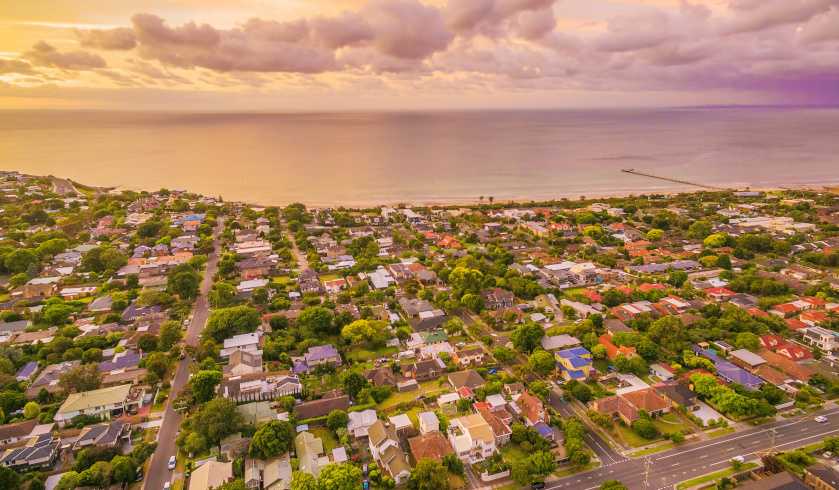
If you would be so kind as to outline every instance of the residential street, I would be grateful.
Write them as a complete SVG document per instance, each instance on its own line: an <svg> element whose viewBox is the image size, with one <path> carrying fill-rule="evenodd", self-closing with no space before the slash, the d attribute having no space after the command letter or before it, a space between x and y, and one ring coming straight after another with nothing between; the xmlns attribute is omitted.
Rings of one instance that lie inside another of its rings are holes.
<svg viewBox="0 0 839 490"><path fill-rule="evenodd" d="M172 473L167 466L169 458L177 453L175 441L182 418L180 414L173 409L172 403L188 381L190 358L186 357L178 362L175 375L171 383L170 395L167 401L162 425L158 433L158 448L152 456L143 486L143 490L159 490L163 488L164 483L171 478ZM188 326L184 341L191 346L197 345L201 333L209 316L208 294L213 284L213 278L217 270L220 249L219 236L224 225L223 218L219 217L215 235L214 252L209 256L200 289L200 293L195 303L192 320Z"/></svg>
<svg viewBox="0 0 839 490"><path fill-rule="evenodd" d="M611 479L619 480L631 489L648 489L663 490L685 480L727 468L732 458L739 455L751 460L759 458L759 453L771 447L772 430L775 429L775 448L780 451L789 450L819 441L825 437L839 433L839 408L830 408L821 412L809 414L805 417L771 423L711 440L685 445L675 449L650 456L648 482L645 486L645 460L642 458L604 465L592 471L574 475L549 483L546 488L556 489L592 490L599 487L602 482ZM824 415L828 417L828 423L814 422L815 415Z"/></svg>
<svg viewBox="0 0 839 490"><path fill-rule="evenodd" d="M609 443L603 440L601 436L595 432L588 426L584 440L600 460L604 466L627 461L627 458L622 455L609 445ZM576 417L581 420L584 424L588 425L588 419L582 414L577 413L573 408L572 404L563 400L562 395L558 390L552 389L549 395L549 401L551 406L563 417Z"/></svg>

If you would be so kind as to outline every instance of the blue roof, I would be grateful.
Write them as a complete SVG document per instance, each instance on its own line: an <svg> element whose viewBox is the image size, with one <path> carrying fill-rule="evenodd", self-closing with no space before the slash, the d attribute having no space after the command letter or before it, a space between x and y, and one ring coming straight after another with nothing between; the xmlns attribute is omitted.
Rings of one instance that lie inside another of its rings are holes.
<svg viewBox="0 0 839 490"><path fill-rule="evenodd" d="M572 358L567 358L568 362L572 367L577 368L583 367L592 364L592 361L589 359L578 357L570 357Z"/></svg>
<svg viewBox="0 0 839 490"><path fill-rule="evenodd" d="M566 349L556 352L560 357L568 359L576 357L591 356L591 354L588 350L583 347L576 347L572 348Z"/></svg>
<svg viewBox="0 0 839 490"><path fill-rule="evenodd" d="M30 361L19 370L16 374L16 378L30 378L38 368L38 363L34 361Z"/></svg>
<svg viewBox="0 0 839 490"><path fill-rule="evenodd" d="M705 357L713 362L717 370L717 374L728 381L740 384L747 388L758 387L764 383L762 379L720 357L714 352L710 350L702 349L695 347L694 352Z"/></svg>
<svg viewBox="0 0 839 490"><path fill-rule="evenodd" d="M543 422L537 422L533 427L542 437L549 438L553 436L553 429L549 426Z"/></svg>
<svg viewBox="0 0 839 490"><path fill-rule="evenodd" d="M586 375L585 373L579 370L572 370L564 369L563 367L562 371L567 374L570 378L575 379L585 379Z"/></svg>

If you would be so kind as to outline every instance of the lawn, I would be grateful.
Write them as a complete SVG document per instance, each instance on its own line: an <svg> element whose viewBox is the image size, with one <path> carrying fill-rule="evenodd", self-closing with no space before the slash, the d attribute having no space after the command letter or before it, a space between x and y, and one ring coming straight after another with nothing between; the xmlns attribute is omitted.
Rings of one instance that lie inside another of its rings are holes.
<svg viewBox="0 0 839 490"><path fill-rule="evenodd" d="M364 362L383 357L389 357L398 352L398 347L385 347L374 350L370 350L360 346L360 347L353 349L346 353L346 356L349 361L360 362Z"/></svg>
<svg viewBox="0 0 839 490"><path fill-rule="evenodd" d="M659 417L653 419L654 424L659 431L663 434L671 434L680 431L684 434L686 434L693 429L690 424L676 412L671 412Z"/></svg>
<svg viewBox="0 0 839 490"><path fill-rule="evenodd" d="M331 274L327 274L321 275L319 277L322 283L323 282L334 280L343 277L339 274L335 273L329 273Z"/></svg>
<svg viewBox="0 0 839 490"><path fill-rule="evenodd" d="M323 427L313 427L315 428L310 428L310 432L315 436L321 439L323 443L324 452L327 454L331 453L332 449L338 447L339 443L332 431L327 428Z"/></svg>
<svg viewBox="0 0 839 490"><path fill-rule="evenodd" d="M695 478L682 482L677 485L677 490L683 490L705 483L711 482L723 478L729 477L737 473L747 471L758 466L757 463L748 463L743 465L738 471L733 468L729 468Z"/></svg>
<svg viewBox="0 0 839 490"><path fill-rule="evenodd" d="M403 403L410 402L417 399L421 396L442 393L448 391L446 387L441 387L437 380L420 383L417 390L402 392L396 392L381 403L376 406L377 411L386 411Z"/></svg>
<svg viewBox="0 0 839 490"><path fill-rule="evenodd" d="M289 276L277 276L272 278L273 283L285 286L287 284L292 280Z"/></svg>
<svg viewBox="0 0 839 490"><path fill-rule="evenodd" d="M618 423L617 422L611 432L618 437L625 445L632 447L639 447L654 443L658 439L645 439L640 436L631 428Z"/></svg>
<svg viewBox="0 0 839 490"><path fill-rule="evenodd" d="M588 464L583 466L576 466L555 471L553 475L559 478L561 478L582 472L591 470L597 468L601 465L599 461L593 461Z"/></svg>
<svg viewBox="0 0 839 490"><path fill-rule="evenodd" d="M511 464L517 461L523 460L529 456L518 444L511 443L506 445L501 448L501 454L504 461Z"/></svg>
<svg viewBox="0 0 839 490"><path fill-rule="evenodd" d="M706 433L709 438L715 438L723 436L735 432L735 429L731 427L723 427L725 428L720 428Z"/></svg>
<svg viewBox="0 0 839 490"><path fill-rule="evenodd" d="M634 458L639 457L645 456L665 451L673 448L675 444L671 441L667 441L663 443L653 447L631 453L630 456Z"/></svg>

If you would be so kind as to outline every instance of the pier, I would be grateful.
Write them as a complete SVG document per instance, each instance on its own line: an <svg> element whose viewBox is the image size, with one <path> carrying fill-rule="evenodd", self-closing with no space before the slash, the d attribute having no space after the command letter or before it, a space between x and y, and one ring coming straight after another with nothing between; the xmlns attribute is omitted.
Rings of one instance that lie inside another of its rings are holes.
<svg viewBox="0 0 839 490"><path fill-rule="evenodd" d="M630 168L631 169L622 169L621 171L629 174L651 178L679 184L687 185L712 190L723 191L730 190L726 188L707 185L699 183L678 179L650 174Z"/></svg>

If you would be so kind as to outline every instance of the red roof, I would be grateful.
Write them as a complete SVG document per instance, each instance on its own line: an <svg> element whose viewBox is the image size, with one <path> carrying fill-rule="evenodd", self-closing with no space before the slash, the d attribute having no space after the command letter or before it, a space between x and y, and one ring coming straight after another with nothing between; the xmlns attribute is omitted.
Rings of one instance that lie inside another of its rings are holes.
<svg viewBox="0 0 839 490"><path fill-rule="evenodd" d="M637 287L639 291L646 293L655 290L662 290L666 289L666 285L655 283L644 283Z"/></svg>
<svg viewBox="0 0 839 490"><path fill-rule="evenodd" d="M768 313L756 307L751 307L746 310L751 316L756 317L761 317L763 318L768 317Z"/></svg>
<svg viewBox="0 0 839 490"><path fill-rule="evenodd" d="M800 320L795 318L791 318L786 320L785 321L788 327L792 330L799 330L804 329L810 326Z"/></svg>
<svg viewBox="0 0 839 490"><path fill-rule="evenodd" d="M720 297L732 297L736 294L735 292L723 287L714 287L705 289L705 291L708 295Z"/></svg>

